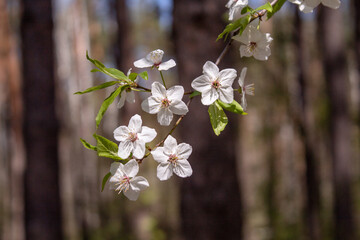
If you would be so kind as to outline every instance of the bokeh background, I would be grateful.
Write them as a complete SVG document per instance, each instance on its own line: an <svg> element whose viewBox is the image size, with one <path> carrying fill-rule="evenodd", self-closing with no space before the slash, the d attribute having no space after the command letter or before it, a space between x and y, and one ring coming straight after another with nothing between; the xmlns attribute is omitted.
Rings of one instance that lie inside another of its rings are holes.
<svg viewBox="0 0 360 240"><path fill-rule="evenodd" d="M360 131L360 0L343 0L339 11L319 7L311 14L301 14L295 5L288 2L270 21L261 23L261 31L270 32L274 40L271 45L272 56L265 62L239 57L238 43L233 43L220 68L232 67L240 72L242 67L248 67L247 83L255 83L255 97L248 97L248 116L229 115L230 122L224 132L217 138L212 131L206 108L196 98L191 104L189 113L175 132L178 141L191 144L194 150L189 160L194 170L193 176L187 179L172 178L162 183L156 177L156 163L150 157L141 164L140 174L149 180L150 186L135 203L107 189L100 191L102 178L109 170L111 160L97 157L95 153L83 147L78 138L83 138L94 145L95 116L102 102L113 89L108 89L81 96L72 93L109 80L107 76L89 71L94 67L84 58L86 52L110 67L116 67L126 73L135 61L158 47L165 51L164 60L175 58L178 67L164 73L169 85L180 84L189 92L191 81L201 74L203 64L208 60L215 61L227 43L215 40L227 22L225 0L0 0L0 240L20 240L27 239L46 240L155 239L200 239L289 240L304 239L325 240L329 239L348 240L360 239ZM148 95L138 94L136 104L128 104L120 111L115 104L109 108L97 133L113 140L112 132L116 127L127 124L131 116L140 111L146 126L158 129L157 141L162 139L170 128L160 128L155 116L142 112L138 104ZM140 82L146 86L161 79L155 70L149 70L150 80ZM266 1L249 0L251 7L258 7Z"/></svg>

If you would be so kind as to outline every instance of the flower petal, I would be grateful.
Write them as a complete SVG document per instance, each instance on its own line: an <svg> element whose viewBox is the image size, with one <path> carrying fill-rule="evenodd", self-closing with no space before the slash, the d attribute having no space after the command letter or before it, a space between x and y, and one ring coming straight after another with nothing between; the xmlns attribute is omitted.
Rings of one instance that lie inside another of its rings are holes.
<svg viewBox="0 0 360 240"><path fill-rule="evenodd" d="M133 154L134 158L139 159L143 158L145 154L145 142L140 139L136 140L133 144L134 144Z"/></svg>
<svg viewBox="0 0 360 240"><path fill-rule="evenodd" d="M123 107L126 99L126 90L122 91L120 99L117 105L117 109L118 107L119 109Z"/></svg>
<svg viewBox="0 0 360 240"><path fill-rule="evenodd" d="M191 84L192 88L196 90L197 91L202 92L209 91L211 88L211 82L209 78L205 75L202 75L193 80Z"/></svg>
<svg viewBox="0 0 360 240"><path fill-rule="evenodd" d="M219 84L220 82L221 86L229 86L231 87L237 75L237 71L234 69L222 69L224 70L220 71L218 79L219 79Z"/></svg>
<svg viewBox="0 0 360 240"><path fill-rule="evenodd" d="M175 100L180 100L183 98L184 92L184 88L182 86L176 85L178 86L174 86L170 88L166 91L166 93L168 100L172 101Z"/></svg>
<svg viewBox="0 0 360 240"><path fill-rule="evenodd" d="M141 131L142 121L141 116L137 114L134 114L136 115L132 116L129 122L128 127L131 132L137 133Z"/></svg>
<svg viewBox="0 0 360 240"><path fill-rule="evenodd" d="M180 160L181 159L188 159L192 152L192 149L191 145L184 143L180 143L177 147L176 153Z"/></svg>
<svg viewBox="0 0 360 240"><path fill-rule="evenodd" d="M219 97L219 93L215 90L217 89L211 88L209 91L205 92L202 93L202 96L201 101L203 105L210 105L216 101Z"/></svg>
<svg viewBox="0 0 360 240"><path fill-rule="evenodd" d="M244 111L246 111L247 105L247 103L246 98L244 92L242 95L241 101L241 105Z"/></svg>
<svg viewBox="0 0 360 240"><path fill-rule="evenodd" d="M155 50L149 53L146 57L146 58L148 61L154 63L152 64L157 64L161 63L163 57L164 51L160 49L156 49L158 50Z"/></svg>
<svg viewBox="0 0 360 240"><path fill-rule="evenodd" d="M129 128L125 126L121 126L117 128L116 128L113 133L114 133L114 137L117 141L121 142L126 140L127 139L130 132Z"/></svg>
<svg viewBox="0 0 360 240"><path fill-rule="evenodd" d="M135 103L135 95L134 91L129 91L131 92L127 92L126 99L127 102L131 103Z"/></svg>
<svg viewBox="0 0 360 240"><path fill-rule="evenodd" d="M116 174L118 168L121 167L121 169L123 168L122 164L118 162L113 162L110 167L110 171L111 175L115 175L115 172Z"/></svg>
<svg viewBox="0 0 360 240"><path fill-rule="evenodd" d="M254 52L253 56L255 59L263 61L268 60L268 58L271 54L271 50L270 47L267 47L263 48L256 48L256 50Z"/></svg>
<svg viewBox="0 0 360 240"><path fill-rule="evenodd" d="M133 178L134 177L135 177L139 170L139 166L136 160L134 159L132 159L126 163L123 168L124 173L129 177Z"/></svg>
<svg viewBox="0 0 360 240"><path fill-rule="evenodd" d="M157 177L162 181L168 180L173 174L173 168L171 164L167 162L163 163L160 163L157 168Z"/></svg>
<svg viewBox="0 0 360 240"><path fill-rule="evenodd" d="M167 70L171 68L176 66L176 64L174 60L172 59L169 60L161 63L158 68L159 71Z"/></svg>
<svg viewBox="0 0 360 240"><path fill-rule="evenodd" d="M165 126L169 126L173 118L173 113L167 108L161 108L159 112L157 114L157 119L160 124L160 125Z"/></svg>
<svg viewBox="0 0 360 240"><path fill-rule="evenodd" d="M162 84L158 82L154 82L153 84L152 82L151 90L152 96L156 98L163 99L166 97L166 89Z"/></svg>
<svg viewBox="0 0 360 240"><path fill-rule="evenodd" d="M219 98L222 102L226 103L230 103L229 104L233 102L234 98L234 92L232 87L222 87L220 88L219 89Z"/></svg>
<svg viewBox="0 0 360 240"><path fill-rule="evenodd" d="M244 86L244 82L247 71L247 67L244 67L241 72L238 82L239 86L242 87Z"/></svg>
<svg viewBox="0 0 360 240"><path fill-rule="evenodd" d="M240 51L240 56L242 57L246 56L244 57L249 57L253 56L253 53L248 46L244 45L241 45L239 49Z"/></svg>
<svg viewBox="0 0 360 240"><path fill-rule="evenodd" d="M184 115L188 112L188 108L186 104L183 101L179 100L174 100L176 101L172 101L169 107L170 111L174 113L175 114L180 115Z"/></svg>
<svg viewBox="0 0 360 240"><path fill-rule="evenodd" d="M138 68L143 68L152 67L154 64L150 61L149 61L145 58L143 58L134 62L134 66Z"/></svg>
<svg viewBox="0 0 360 240"><path fill-rule="evenodd" d="M130 200L132 201L136 201L138 198L140 194L140 191L138 191L134 190L130 188L126 191L124 191L124 195Z"/></svg>
<svg viewBox="0 0 360 240"><path fill-rule="evenodd" d="M144 126L143 126L141 131L142 132L138 134L138 138L145 142L146 143L150 142L156 137L157 133L155 129Z"/></svg>
<svg viewBox="0 0 360 240"><path fill-rule="evenodd" d="M130 154L133 150L133 146L134 147L132 142L128 140L126 140L121 142L120 142L118 150L118 156L123 159L124 159L128 158Z"/></svg>
<svg viewBox="0 0 360 240"><path fill-rule="evenodd" d="M144 190L149 187L149 183L148 183L147 179L141 176L138 176L134 177L134 178L130 180L130 188L131 188L136 191L140 191Z"/></svg>
<svg viewBox="0 0 360 240"><path fill-rule="evenodd" d="M164 149L163 147L159 147L155 149L156 150L151 151L152 156L155 161L160 163L167 162L168 158L168 156L163 153Z"/></svg>
<svg viewBox="0 0 360 240"><path fill-rule="evenodd" d="M178 160L176 166L173 168L173 172L180 177L184 178L186 177L190 177L192 175L193 171L190 164L187 160Z"/></svg>
<svg viewBox="0 0 360 240"><path fill-rule="evenodd" d="M203 71L204 75L208 76L210 80L211 82L211 80L215 80L218 76L219 72L219 70L218 66L213 63L214 62L208 61L204 64L203 69Z"/></svg>
<svg viewBox="0 0 360 240"><path fill-rule="evenodd" d="M168 154L172 154L175 153L177 145L177 142L175 138L170 135L165 139L164 144L164 153Z"/></svg>
<svg viewBox="0 0 360 240"><path fill-rule="evenodd" d="M338 0L322 0L322 4L325 6L335 9L339 8L341 4L342 3Z"/></svg>
<svg viewBox="0 0 360 240"><path fill-rule="evenodd" d="M151 114L155 114L159 112L161 108L161 101L159 99L152 96L150 96L150 97L144 100L141 105L142 110Z"/></svg>

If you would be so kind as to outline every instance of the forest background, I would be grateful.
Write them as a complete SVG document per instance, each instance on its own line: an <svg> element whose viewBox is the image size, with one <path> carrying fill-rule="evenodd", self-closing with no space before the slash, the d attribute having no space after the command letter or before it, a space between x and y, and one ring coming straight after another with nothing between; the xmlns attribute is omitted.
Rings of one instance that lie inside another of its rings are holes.
<svg viewBox="0 0 360 240"><path fill-rule="evenodd" d="M201 74L203 64L208 60L215 61L225 46L225 41L214 41L227 23L226 0L55 0L0 0L0 239L8 240L105 239L234 239L255 240L338 239L347 240L360 238L360 181L360 0L343 0L339 11L319 6L312 14L301 14L294 3L286 2L282 10L269 21L261 24L262 31L271 33L274 40L271 45L272 54L267 62L239 57L238 45L234 43L219 68L236 68L239 74L242 67L249 67L246 81L255 83L255 97L248 97L248 116L231 116L226 130L217 138L212 131L207 111L198 99L194 100L188 114L175 134L181 141L191 144L194 150L189 160L195 171L190 178L160 182L155 176L156 162L148 158L142 165L141 174L149 179L150 188L143 192L137 202L133 202L107 189L101 192L101 181L112 163L107 159L101 159L81 145L79 137L91 141L95 126L95 116L102 102L109 94L111 89L101 91L88 95L76 96L75 92L109 80L107 76L97 73L89 73L92 67L85 57L86 51L109 67L116 67L126 73L134 61L159 48L165 50L165 59L175 58L178 67L164 73L171 86L180 82L188 92L192 80ZM146 96L140 94L135 104L128 104L121 110L111 105L97 133L112 139L112 130L121 125L126 125L131 116L140 112L139 102ZM154 117L142 112L142 117L149 127L159 127ZM155 70L149 70L150 81L160 80ZM265 1L249 1L252 7L261 6ZM166 127L159 138L167 134ZM142 82L150 87L151 81Z"/></svg>

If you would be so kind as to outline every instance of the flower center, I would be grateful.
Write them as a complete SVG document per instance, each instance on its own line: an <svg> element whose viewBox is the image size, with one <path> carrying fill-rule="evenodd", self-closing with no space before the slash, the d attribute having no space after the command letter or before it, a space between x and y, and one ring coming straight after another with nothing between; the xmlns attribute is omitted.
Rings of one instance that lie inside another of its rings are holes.
<svg viewBox="0 0 360 240"><path fill-rule="evenodd" d="M164 98L161 102L161 108L165 108L169 107L170 103L172 102L166 98Z"/></svg>
<svg viewBox="0 0 360 240"><path fill-rule="evenodd" d="M138 139L137 134L137 133L130 132L128 135L128 140L131 140L129 141L134 142Z"/></svg>
<svg viewBox="0 0 360 240"><path fill-rule="evenodd" d="M255 49L257 45L257 43L255 42L250 42L248 46L250 51L253 52Z"/></svg>
<svg viewBox="0 0 360 240"><path fill-rule="evenodd" d="M211 85L213 88L218 89L221 85L218 80L216 80L212 82Z"/></svg>
<svg viewBox="0 0 360 240"><path fill-rule="evenodd" d="M174 154L172 154L169 156L168 163L169 161L172 165L176 166L177 164L178 157Z"/></svg>
<svg viewBox="0 0 360 240"><path fill-rule="evenodd" d="M163 51L158 49L159 50L152 51L149 55L149 59L153 62L155 67L156 67L161 63L164 52Z"/></svg>
<svg viewBox="0 0 360 240"><path fill-rule="evenodd" d="M129 188L130 184L130 179L129 177L125 175L118 183L115 184L118 185L117 189L115 190L119 191L119 195L122 191L126 192Z"/></svg>

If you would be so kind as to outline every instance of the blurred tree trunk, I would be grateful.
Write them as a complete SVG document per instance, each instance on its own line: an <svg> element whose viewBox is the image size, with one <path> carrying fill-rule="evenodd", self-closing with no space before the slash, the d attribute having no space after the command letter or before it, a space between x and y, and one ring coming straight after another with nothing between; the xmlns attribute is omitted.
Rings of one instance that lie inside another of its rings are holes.
<svg viewBox="0 0 360 240"><path fill-rule="evenodd" d="M304 40L304 34L303 21L297 8L295 9L295 24L294 33L296 48L296 65L298 66L297 79L298 84L297 101L296 100L297 106L295 116L295 120L303 146L305 153L304 155L306 171L305 175L306 181L306 201L305 224L307 228L307 235L310 240L318 240L322 239L320 233L320 201L318 164L315 156L314 145L310 135L311 131L309 121L309 108L307 100L308 88L306 78L306 55L305 57L306 50Z"/></svg>
<svg viewBox="0 0 360 240"><path fill-rule="evenodd" d="M349 118L348 83L348 78L345 51L345 44L343 30L343 23L342 11L335 11L324 7L319 10L318 26L320 43L319 41L322 52L323 66L327 87L327 93L329 97L330 127L329 131L330 137L330 147L333 172L334 201L335 239L349 240L355 239L355 234L353 210L352 179L352 174L351 170L353 166L351 159L352 158L351 149L351 123Z"/></svg>
<svg viewBox="0 0 360 240"><path fill-rule="evenodd" d="M21 34L23 63L22 67L23 81L23 99L25 108L24 115L24 135L27 163L25 174L25 216L26 238L35 240L62 239L62 230L60 205L58 172L59 168L58 163L58 121L55 112L55 89L54 56L52 9L51 0L22 0L22 7Z"/></svg>
<svg viewBox="0 0 360 240"><path fill-rule="evenodd" d="M181 198L181 219L182 229L185 239L242 239L243 224L241 195L237 176L236 159L236 140L237 134L236 119L230 119L225 131L218 138L212 131L206 106L202 105L198 96L190 106L190 111L181 124L181 133L184 141L193 146L193 152L190 159L194 172L190 178L183 180ZM185 91L191 90L190 85L193 79L202 74L202 67L207 60L215 62L225 45L222 41L216 42L217 35L223 30L224 24L222 17L226 10L226 0L174 0L174 37L178 68L181 83L185 86ZM221 64L220 69L227 67L232 67L228 55Z"/></svg>
<svg viewBox="0 0 360 240"><path fill-rule="evenodd" d="M357 81L359 89L358 94L358 99L357 106L360 107L360 1L358 0L353 0L354 12L354 24L355 30L354 28L355 40L355 54L357 63L357 77L358 77ZM360 110L358 110L358 124L360 127Z"/></svg>

